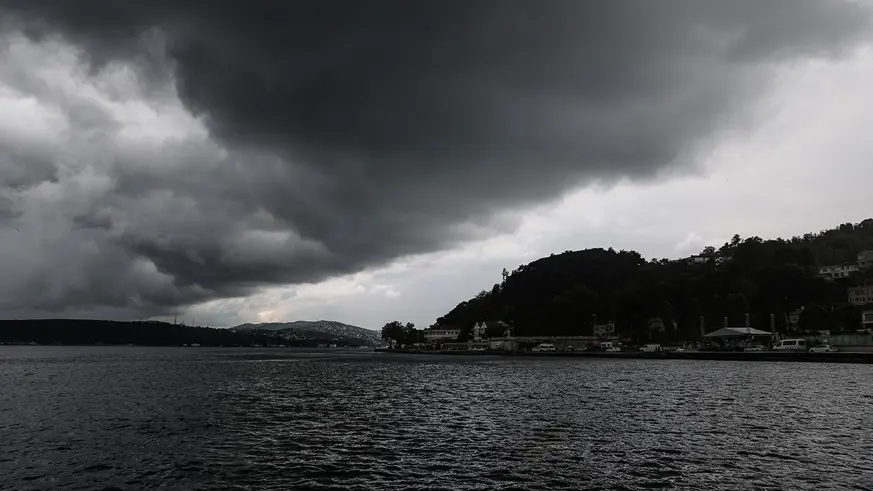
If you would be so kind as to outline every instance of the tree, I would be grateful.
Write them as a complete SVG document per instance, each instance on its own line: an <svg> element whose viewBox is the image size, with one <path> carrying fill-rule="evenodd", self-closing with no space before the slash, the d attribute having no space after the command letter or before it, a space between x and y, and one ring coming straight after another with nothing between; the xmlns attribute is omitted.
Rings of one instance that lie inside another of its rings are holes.
<svg viewBox="0 0 873 491"><path fill-rule="evenodd" d="M739 234L735 234L732 238L730 244L731 247L736 248L741 242L741 238Z"/></svg>
<svg viewBox="0 0 873 491"><path fill-rule="evenodd" d="M384 325L381 332L381 339L388 341L392 341L398 345L402 345L405 342L404 327L399 321L392 321Z"/></svg>
<svg viewBox="0 0 873 491"><path fill-rule="evenodd" d="M403 333L404 345L410 345L423 342L422 332L415 329L414 323L408 322L403 326L402 333Z"/></svg>
<svg viewBox="0 0 873 491"><path fill-rule="evenodd" d="M703 256L711 259L715 259L717 255L717 252L714 246L706 246L703 250L701 254Z"/></svg>

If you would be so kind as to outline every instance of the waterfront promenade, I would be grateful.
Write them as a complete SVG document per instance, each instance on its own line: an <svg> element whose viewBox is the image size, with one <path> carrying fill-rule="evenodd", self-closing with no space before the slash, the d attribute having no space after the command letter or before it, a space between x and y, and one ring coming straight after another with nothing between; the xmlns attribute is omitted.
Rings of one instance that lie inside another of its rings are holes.
<svg viewBox="0 0 873 491"><path fill-rule="evenodd" d="M435 350L383 349L376 349L376 352L395 353L444 355L489 356L499 356L553 358L593 358L638 359L691 360L769 361L799 362L840 363L850 363L873 364L873 352L839 352L825 353L764 351L758 352L687 351L666 351L650 353L636 352L600 352L596 351L578 352L542 352L520 351L513 352L494 350L489 351Z"/></svg>

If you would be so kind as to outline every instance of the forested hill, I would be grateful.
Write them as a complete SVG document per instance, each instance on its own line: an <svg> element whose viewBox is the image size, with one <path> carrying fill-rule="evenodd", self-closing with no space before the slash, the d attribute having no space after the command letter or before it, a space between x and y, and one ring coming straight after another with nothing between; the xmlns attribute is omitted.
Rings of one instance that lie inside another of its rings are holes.
<svg viewBox="0 0 873 491"><path fill-rule="evenodd" d="M195 326L178 325L152 321L117 322L113 321L88 319L34 319L30 320L0 320L0 344L13 343L58 344L64 345L91 344L123 345L128 344L159 346L179 346L185 344L200 344L204 346L242 346L262 344L287 344L296 345L275 336L258 333L240 333L229 330Z"/></svg>
<svg viewBox="0 0 873 491"><path fill-rule="evenodd" d="M804 307L800 327L806 329L855 329L859 323L859 309L848 305L846 288L873 278L870 270L834 281L828 281L818 276L818 266L854 263L859 252L873 249L873 218L857 224L845 224L833 229L789 239L762 240L758 237L742 238L737 236L719 248L707 247L696 264L688 260L645 260L638 252L595 249L567 252L540 259L510 272L504 271L504 281L464 302L436 321L441 325L454 325L465 329L482 320L502 320L515 324L516 334L569 335L591 334L593 324L614 321L621 335L649 336L648 318L661 318L668 329L659 336L665 339L697 339L700 331L700 317L704 317L708 330L720 327L726 315L732 325L744 325L746 313L750 313L753 327L769 330L771 313L775 314L779 331L797 328L786 324L786 313Z"/></svg>

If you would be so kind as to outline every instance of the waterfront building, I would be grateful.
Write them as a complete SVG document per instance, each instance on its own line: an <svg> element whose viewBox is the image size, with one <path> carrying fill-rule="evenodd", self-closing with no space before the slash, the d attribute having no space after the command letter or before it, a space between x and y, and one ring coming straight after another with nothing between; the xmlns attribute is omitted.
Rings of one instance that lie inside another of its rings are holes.
<svg viewBox="0 0 873 491"><path fill-rule="evenodd" d="M647 323L649 331L656 332L665 332L665 327L662 319L658 317L648 319Z"/></svg>
<svg viewBox="0 0 873 491"><path fill-rule="evenodd" d="M488 338L488 326L486 322L480 322L475 324L474 325L472 330L473 332L473 339L477 342Z"/></svg>
<svg viewBox="0 0 873 491"><path fill-rule="evenodd" d="M460 334L461 330L458 328L450 326L435 326L424 330L424 337L426 342L430 344L438 344L444 342L456 341Z"/></svg>
<svg viewBox="0 0 873 491"><path fill-rule="evenodd" d="M481 341L489 338L489 330L495 336L499 335L505 337L510 335L510 326L502 321L482 321L473 325L472 332L474 341Z"/></svg>
<svg viewBox="0 0 873 491"><path fill-rule="evenodd" d="M799 325L800 318L802 314L803 310L802 308L791 312L787 313L787 322L790 330L797 328Z"/></svg>
<svg viewBox="0 0 873 491"><path fill-rule="evenodd" d="M873 329L873 310L864 310L861 315L861 329Z"/></svg>
<svg viewBox="0 0 873 491"><path fill-rule="evenodd" d="M873 285L864 285L862 286L851 287L847 289L849 303L856 306L864 306L869 304L873 304Z"/></svg>
<svg viewBox="0 0 873 491"><path fill-rule="evenodd" d="M608 322L610 323L599 325L593 325L593 335L595 338L608 339L614 338L616 334L615 324L612 322Z"/></svg>
<svg viewBox="0 0 873 491"><path fill-rule="evenodd" d="M849 276L853 273L859 271L859 266L856 264L851 264L849 265L841 265L823 266L819 268L819 275L825 278L830 279L844 278Z"/></svg>

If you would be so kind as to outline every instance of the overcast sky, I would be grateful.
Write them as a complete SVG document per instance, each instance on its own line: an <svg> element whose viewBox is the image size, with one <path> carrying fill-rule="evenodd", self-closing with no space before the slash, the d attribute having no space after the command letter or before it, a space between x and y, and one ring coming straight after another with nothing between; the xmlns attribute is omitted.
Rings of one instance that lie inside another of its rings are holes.
<svg viewBox="0 0 873 491"><path fill-rule="evenodd" d="M683 257L739 235L791 236L873 216L873 91L873 29L870 3L815 0L610 2L517 1L225 2L150 0L94 0L0 0L0 317L194 318L198 324L229 326L244 322L331 319L375 329L393 318L427 326L459 302L500 281L500 272L554 252L593 247L633 248L648 257Z"/></svg>

